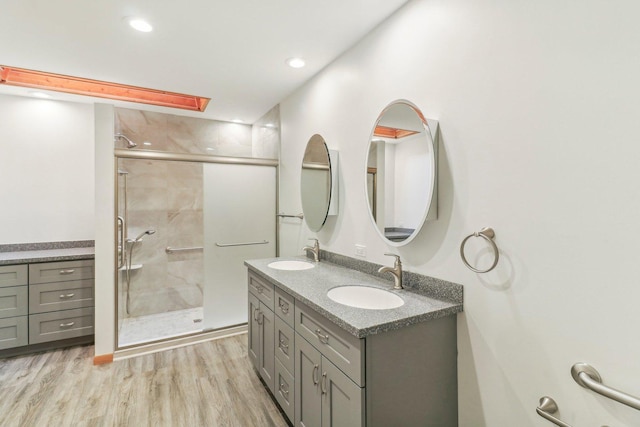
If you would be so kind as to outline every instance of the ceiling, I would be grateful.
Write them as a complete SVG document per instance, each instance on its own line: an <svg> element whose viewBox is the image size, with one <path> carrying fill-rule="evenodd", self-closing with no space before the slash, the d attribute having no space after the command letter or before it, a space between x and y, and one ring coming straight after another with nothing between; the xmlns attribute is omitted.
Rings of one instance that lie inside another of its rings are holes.
<svg viewBox="0 0 640 427"><path fill-rule="evenodd" d="M408 0L191 0L180 2L171 0L0 0L0 65L11 66L207 97L212 99L205 113L196 113L130 103L110 102L121 106L224 120L240 119L247 123L252 123L382 22ZM149 21L155 29L149 33L137 32L127 25L126 17L140 17ZM284 62L291 57L303 57L307 66L298 70L288 67ZM27 95L28 90L0 85L0 93ZM52 93L56 99L95 102L90 98Z"/></svg>

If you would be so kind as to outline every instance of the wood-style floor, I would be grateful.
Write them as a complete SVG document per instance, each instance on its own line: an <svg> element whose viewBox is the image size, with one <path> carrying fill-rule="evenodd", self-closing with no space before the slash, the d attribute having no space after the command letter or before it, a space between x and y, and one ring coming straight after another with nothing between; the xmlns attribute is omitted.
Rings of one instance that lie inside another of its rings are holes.
<svg viewBox="0 0 640 427"><path fill-rule="evenodd" d="M237 336L129 359L100 366L93 366L93 347L87 346L0 360L0 426L36 426L40 427L91 426L128 426L137 427L152 426L193 427L204 426L237 427L288 426L249 363L246 348L247 335Z"/></svg>

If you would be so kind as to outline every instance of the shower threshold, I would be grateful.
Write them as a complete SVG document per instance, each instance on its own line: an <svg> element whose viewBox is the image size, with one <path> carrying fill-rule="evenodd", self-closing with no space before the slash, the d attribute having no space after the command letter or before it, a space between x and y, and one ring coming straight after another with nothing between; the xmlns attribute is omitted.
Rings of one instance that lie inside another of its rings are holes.
<svg viewBox="0 0 640 427"><path fill-rule="evenodd" d="M119 331L119 347L131 346L161 340L173 338L202 331L203 307L195 307L197 308L186 309L167 312L124 319Z"/></svg>

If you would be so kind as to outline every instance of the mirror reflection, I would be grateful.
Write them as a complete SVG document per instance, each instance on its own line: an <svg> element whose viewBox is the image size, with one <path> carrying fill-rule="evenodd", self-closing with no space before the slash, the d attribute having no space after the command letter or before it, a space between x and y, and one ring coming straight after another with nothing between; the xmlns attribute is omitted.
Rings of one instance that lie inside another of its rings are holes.
<svg viewBox="0 0 640 427"><path fill-rule="evenodd" d="M304 218L310 230L316 232L320 230L325 223L328 213L331 197L331 165L328 148L322 136L315 134L310 139L306 147L302 163L301 180L301 195Z"/></svg>
<svg viewBox="0 0 640 427"><path fill-rule="evenodd" d="M427 121L417 107L410 102L402 100L394 102L384 109L375 124L370 140L367 162L366 179L366 190L370 215L379 233L390 245L399 246L408 243L416 236L426 219L435 218L436 208L436 147Z"/></svg>

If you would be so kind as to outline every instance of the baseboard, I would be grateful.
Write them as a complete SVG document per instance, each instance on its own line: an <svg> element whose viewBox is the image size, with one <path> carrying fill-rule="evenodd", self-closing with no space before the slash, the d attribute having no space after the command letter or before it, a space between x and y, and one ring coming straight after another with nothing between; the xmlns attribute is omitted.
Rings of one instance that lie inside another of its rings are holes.
<svg viewBox="0 0 640 427"><path fill-rule="evenodd" d="M103 354L105 355L100 355L94 356L93 364L96 365L100 365L105 364L112 363L114 359L114 355L112 354Z"/></svg>

